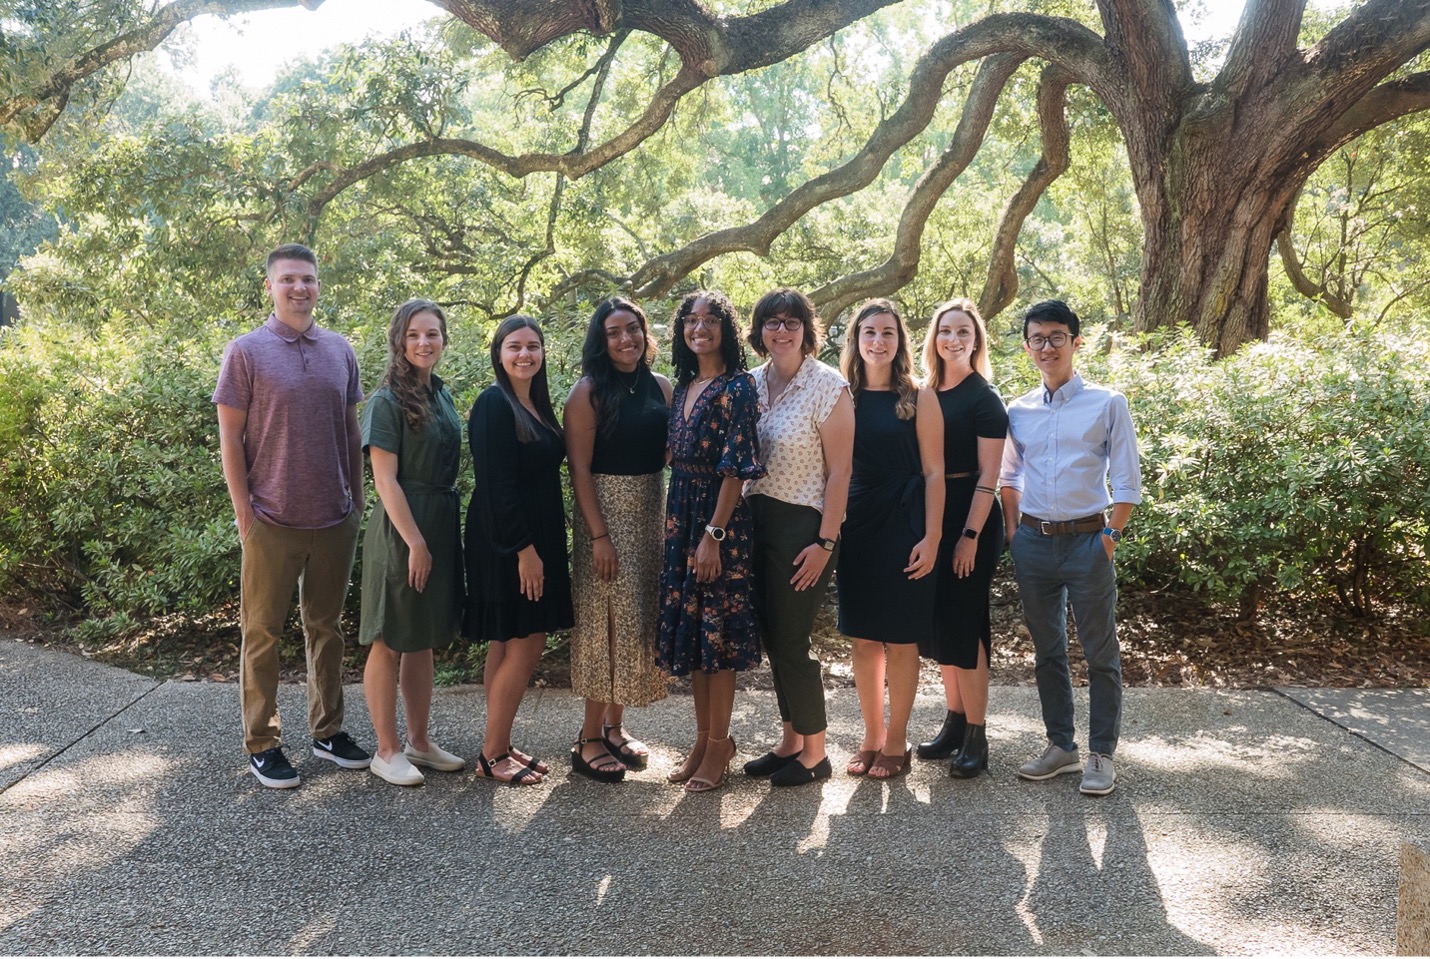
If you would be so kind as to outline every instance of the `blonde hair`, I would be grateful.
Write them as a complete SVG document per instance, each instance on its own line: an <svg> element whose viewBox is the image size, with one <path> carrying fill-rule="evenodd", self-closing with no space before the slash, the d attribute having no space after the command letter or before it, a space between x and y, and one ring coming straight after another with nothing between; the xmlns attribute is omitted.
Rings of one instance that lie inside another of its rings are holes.
<svg viewBox="0 0 1430 959"><path fill-rule="evenodd" d="M924 341L921 362L926 384L935 389L941 384L944 370L944 362L937 349L937 339L939 323L946 313L962 312L969 316L974 325L976 340L973 353L970 359L970 366L986 380L992 383L992 371L989 356L987 328L975 302L966 298L956 298L941 304L934 309Z"/></svg>
<svg viewBox="0 0 1430 959"><path fill-rule="evenodd" d="M891 368L891 385L898 397L895 408L897 418L905 420L913 419L917 410L918 385L913 376L913 363L907 328L902 314L892 301L880 298L868 301L862 305L845 333L840 362L841 371L848 382L852 399L857 404L865 383L864 362L858 347L859 329L863 322L875 316L886 314L894 318L898 332L898 344Z"/></svg>

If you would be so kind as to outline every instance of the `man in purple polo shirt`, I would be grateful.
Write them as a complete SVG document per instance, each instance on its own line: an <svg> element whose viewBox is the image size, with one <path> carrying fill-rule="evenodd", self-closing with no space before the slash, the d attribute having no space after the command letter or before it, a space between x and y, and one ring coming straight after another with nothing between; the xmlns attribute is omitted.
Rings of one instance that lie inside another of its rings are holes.
<svg viewBox="0 0 1430 959"><path fill-rule="evenodd" d="M345 643L340 624L363 511L362 448L356 406L363 398L354 350L342 335L316 327L312 316L320 289L314 252L300 244L287 244L268 254L265 286L274 308L263 326L232 341L226 349L213 400L217 407L222 463L242 545L240 697L245 740L252 773L265 787L296 788L301 779L282 751L277 703L279 660L277 646L297 587L306 641L308 709L313 755L349 769L366 769L371 759L343 730L342 663Z"/></svg>

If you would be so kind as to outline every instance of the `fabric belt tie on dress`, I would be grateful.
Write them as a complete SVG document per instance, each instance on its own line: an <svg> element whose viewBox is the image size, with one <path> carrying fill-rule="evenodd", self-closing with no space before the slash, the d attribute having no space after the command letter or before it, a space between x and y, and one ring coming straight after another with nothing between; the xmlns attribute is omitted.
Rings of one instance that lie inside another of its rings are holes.
<svg viewBox="0 0 1430 959"><path fill-rule="evenodd" d="M977 477L981 474L977 471L969 471L965 472L961 472L945 473L945 479L960 479Z"/></svg>
<svg viewBox="0 0 1430 959"><path fill-rule="evenodd" d="M406 495L439 495L443 494L458 495L459 491L455 485L434 484L412 481L400 480L399 485Z"/></svg>
<svg viewBox="0 0 1430 959"><path fill-rule="evenodd" d="M1065 521L1045 521L1024 513L1021 517L1020 524L1038 531L1041 535L1050 536L1099 532L1107 526L1104 512L1087 517Z"/></svg>

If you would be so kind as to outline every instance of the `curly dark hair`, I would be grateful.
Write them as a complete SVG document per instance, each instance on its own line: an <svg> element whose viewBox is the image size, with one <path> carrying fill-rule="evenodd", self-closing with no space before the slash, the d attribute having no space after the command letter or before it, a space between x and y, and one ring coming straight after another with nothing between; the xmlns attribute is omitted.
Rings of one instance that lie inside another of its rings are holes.
<svg viewBox="0 0 1430 959"><path fill-rule="evenodd" d="M638 378L649 367L656 357L656 345L650 336L648 318L641 307L625 297L614 296L601 303L596 309L588 325L582 349L582 374L591 378L593 387L591 400L597 415L598 429L605 435L613 435L617 424L621 384L618 378L619 374L610 360L605 322L614 312L629 312L638 319L644 342L636 373Z"/></svg>
<svg viewBox="0 0 1430 959"><path fill-rule="evenodd" d="M387 387L399 405L409 428L415 433L421 433L430 419L431 407L427 392L422 386L406 356L405 339L413 318L425 312L434 314L439 322L444 347L449 342L445 313L434 301L414 297L396 308L390 322L388 334L388 362L378 388Z"/></svg>
<svg viewBox="0 0 1430 959"><path fill-rule="evenodd" d="M544 349L545 342L544 335L538 322L530 316L519 314L504 318L493 334L490 351L496 384L501 390L514 412L518 442L533 443L540 437L540 429L544 427L561 436L562 432L550 399L545 357L531 384L530 396L539 416L533 417L516 396L510 378L501 362L502 344L507 337L518 329L530 329L535 332Z"/></svg>
<svg viewBox="0 0 1430 959"><path fill-rule="evenodd" d="M702 300L706 301L710 313L721 319L721 353L726 373L740 372L747 368L746 356L740 342L738 312L725 294L717 291L701 290L687 295L673 314L671 324L672 350L672 362L677 384L683 386L695 379L699 371L698 359L685 342L684 331L685 319L693 310L695 304Z"/></svg>

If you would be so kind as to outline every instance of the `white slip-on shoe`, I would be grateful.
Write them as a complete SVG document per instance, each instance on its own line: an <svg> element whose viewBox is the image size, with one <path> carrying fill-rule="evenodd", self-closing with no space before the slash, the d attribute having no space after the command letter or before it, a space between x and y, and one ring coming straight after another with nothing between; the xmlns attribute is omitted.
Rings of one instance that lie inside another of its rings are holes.
<svg viewBox="0 0 1430 959"><path fill-rule="evenodd" d="M461 771L465 766L465 759L448 752L429 740L429 748L424 751L419 751L409 743L405 748L404 755L413 765L425 767L441 771Z"/></svg>
<svg viewBox="0 0 1430 959"><path fill-rule="evenodd" d="M389 783L401 786L416 786L425 783L425 776L411 764L403 753L396 753L391 760L384 760L378 755L373 755L369 768L372 773Z"/></svg>

